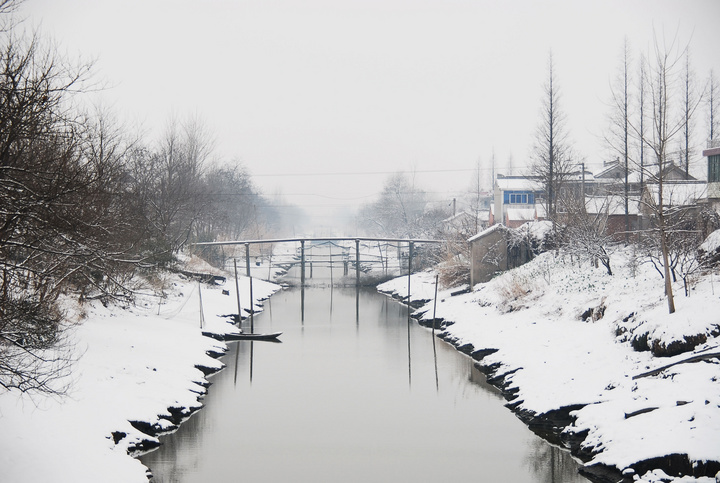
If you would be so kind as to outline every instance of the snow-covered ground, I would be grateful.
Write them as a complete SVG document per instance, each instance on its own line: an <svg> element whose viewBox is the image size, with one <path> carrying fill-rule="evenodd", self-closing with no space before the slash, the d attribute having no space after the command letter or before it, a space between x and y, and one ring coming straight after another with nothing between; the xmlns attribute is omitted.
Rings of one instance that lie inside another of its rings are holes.
<svg viewBox="0 0 720 483"><path fill-rule="evenodd" d="M73 343L76 360L72 372L72 383L68 397L54 398L36 396L31 399L12 392L0 394L0 479L3 483L90 482L147 483L146 468L137 460L128 455L128 449L144 441L156 440L135 428L129 421L139 421L163 430L172 429L173 413L184 413L201 406L207 380L198 366L214 370L222 368L222 363L206 353L222 353L227 349L224 343L202 335L202 331L220 333L238 331L223 315L238 313L234 279L229 279L222 285L202 284L179 275L167 275L145 291L148 295L138 295L135 307L104 306L100 303L67 304L69 315L76 314L81 321L68 331L68 341ZM253 280L253 293L257 311L262 310L260 303L280 287L271 283ZM239 280L241 305L246 311L249 298L249 279L242 276ZM200 327L200 295L202 299L204 322ZM153 294L161 290L165 293L164 299Z"/></svg>
<svg viewBox="0 0 720 483"><path fill-rule="evenodd" d="M720 367L717 358L674 365L653 375L642 376L649 371L700 354L719 352L720 280L711 272L694 279L689 297L684 297L682 283L675 286L677 313L668 316L661 278L651 266L633 264L630 252L621 250L612 254L614 275L546 253L526 265L464 293L458 287L438 292L437 317L446 321L442 336L472 353L513 399L513 409L526 418L570 407L574 421L561 435L569 442L578 434L588 467L602 465L620 470L639 469L633 479L645 482L669 481L661 470L652 470L655 459L667 455L687 455L691 462L720 461ZM171 429L176 415L201 406L206 379L199 367L218 370L223 364L207 354L224 352L225 344L201 335L202 331L221 333L236 330L223 315L236 313L235 285L231 278L222 286L203 285L179 275L166 275L137 298L135 307L104 306L100 303L68 304L68 314L81 320L67 332L76 353L70 393L66 398L29 397L10 392L0 394L0 482L146 482L146 467L127 454L129 448L153 439L129 423L139 421L159 429ZM426 320L432 317L435 275L430 271L412 275L412 300L431 300L419 311ZM691 337L699 344L692 351L663 358L635 350L632 345L671 349L673 342ZM400 297L408 296L406 275L381 285L380 289ZM276 285L254 279L254 297L258 302L280 288ZM241 303L246 310L250 279L240 278ZM683 478L675 482L713 482L714 478ZM204 326L200 328L200 290L202 295ZM646 468L636 463L650 461ZM155 296L162 290L165 298Z"/></svg>
<svg viewBox="0 0 720 483"><path fill-rule="evenodd" d="M635 264L630 250L619 250L612 254L613 277L602 268L596 269L546 252L530 263L502 275L485 284L477 284L471 292L457 294L458 289L439 290L436 316L445 320L442 336L471 353L508 393L513 408L526 420L566 407L575 421L560 436L568 442L578 435L583 442L577 449L589 459L585 465L595 468L608 467L625 472L629 480L651 482L670 481L654 459L668 455L686 455L699 470L706 461L720 462L720 365L717 358L674 365L655 375L637 377L651 370L700 354L717 353L720 349L720 280L710 271L693 279L690 295L685 297L682 283L674 284L676 313L669 316L661 277L649 264ZM411 276L412 301L431 300L418 311L426 321L432 319L435 276L430 271ZM669 357L656 357L649 351L638 352L631 345L673 349L672 343L688 338L699 343L692 351ZM407 276L380 285L378 289L399 298L407 298ZM676 477L673 481L715 482L715 478ZM647 466L637 464L646 460Z"/></svg>

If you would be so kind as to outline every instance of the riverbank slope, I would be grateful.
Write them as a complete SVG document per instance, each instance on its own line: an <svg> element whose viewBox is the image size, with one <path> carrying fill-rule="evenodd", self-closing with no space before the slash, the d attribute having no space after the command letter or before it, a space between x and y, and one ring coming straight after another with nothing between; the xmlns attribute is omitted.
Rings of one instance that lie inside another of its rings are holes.
<svg viewBox="0 0 720 483"><path fill-rule="evenodd" d="M157 434L171 430L182 420L201 407L209 383L206 377L224 366L217 358L227 350L226 344L202 333L223 334L238 331L224 315L238 313L234 279L203 284L190 274L192 270L229 276L205 266L196 266L183 273L162 273L139 290L132 305L103 304L99 301L87 301L82 304L68 300L66 304L66 319L78 321L65 332L66 342L60 349L73 359L66 375L55 382L60 387L68 385L68 393L65 397L29 396L10 392L0 393L0 481L9 483L22 482L88 483L92 482L147 483L147 469L127 452L149 448L158 443ZM281 287L261 280L253 280L253 295L256 313L262 310L261 302ZM249 307L249 278L239 277L240 296L244 313ZM203 325L201 329L200 297L202 301Z"/></svg>
<svg viewBox="0 0 720 483"><path fill-rule="evenodd" d="M700 274L692 281L688 297L684 296L682 283L675 283L677 313L668 316L662 280L651 264L638 264L629 250L619 249L612 257L614 275L551 253L542 254L533 261L464 292L462 287L439 291L436 309L433 303L435 276L430 271L411 276L411 304L419 308L414 315L430 327L434 309L441 324L438 334L475 359L490 381L503 390L510 408L534 430L567 447L585 462L586 475L595 481L715 482L714 476L720 469L720 366L717 355L720 350L720 286L712 273ZM407 302L407 276L379 285L379 290ZM695 362L682 362L695 357Z"/></svg>

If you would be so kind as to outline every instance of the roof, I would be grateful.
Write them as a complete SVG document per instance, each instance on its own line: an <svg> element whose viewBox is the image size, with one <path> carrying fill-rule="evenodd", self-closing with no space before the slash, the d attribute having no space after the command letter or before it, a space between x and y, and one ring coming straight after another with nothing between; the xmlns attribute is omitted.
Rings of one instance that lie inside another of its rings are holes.
<svg viewBox="0 0 720 483"><path fill-rule="evenodd" d="M477 234L467 240L468 242L472 242L485 237L497 231L502 231L508 229L502 224L495 224L486 229L482 230Z"/></svg>
<svg viewBox="0 0 720 483"><path fill-rule="evenodd" d="M682 206L693 205L699 200L707 197L707 182L687 181L689 182L677 182L669 183L667 182L663 184L663 204L666 206ZM658 200L659 189L659 185L655 184L647 185L647 190L654 200Z"/></svg>
<svg viewBox="0 0 720 483"><path fill-rule="evenodd" d="M606 179L608 178L613 179L617 179L624 178L624 167L621 166L619 162L616 161L604 166L604 168L594 175L595 179L600 178Z"/></svg>
<svg viewBox="0 0 720 483"><path fill-rule="evenodd" d="M515 221L528 221L536 219L536 212L535 208L526 208L522 209L516 208L508 208L506 212L508 220Z"/></svg>
<svg viewBox="0 0 720 483"><path fill-rule="evenodd" d="M471 214L465 211L462 211L454 215L443 220L442 219L442 223L452 223L452 222L460 220L464 218L468 218L472 219L473 217Z"/></svg>
<svg viewBox="0 0 720 483"><path fill-rule="evenodd" d="M586 212L590 214L605 213L609 215L624 215L625 213L624 197L620 195L612 195L610 196L590 196L586 197ZM639 203L637 199L630 199L628 205L628 214L633 215L639 214Z"/></svg>
<svg viewBox="0 0 720 483"><path fill-rule="evenodd" d="M540 180L522 176L504 177L497 176L496 185L500 190L505 191L523 190L524 191L534 191L538 189L540 185Z"/></svg>

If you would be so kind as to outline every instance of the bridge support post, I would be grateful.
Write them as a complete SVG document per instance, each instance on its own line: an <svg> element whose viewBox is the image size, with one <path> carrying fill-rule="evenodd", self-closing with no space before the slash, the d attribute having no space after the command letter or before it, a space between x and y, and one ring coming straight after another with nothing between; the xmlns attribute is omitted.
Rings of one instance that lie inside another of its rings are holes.
<svg viewBox="0 0 720 483"><path fill-rule="evenodd" d="M240 295L237 266L237 259L235 258L233 259L234 265L235 285L236 291L237 304L238 312L238 318L237 320L239 329L241 327L242 317Z"/></svg>
<svg viewBox="0 0 720 483"><path fill-rule="evenodd" d="M409 243L408 266L408 281L407 286L408 294L408 298L407 302L408 306L408 323L410 323L411 313L411 304L410 306L411 298L411 283L412 263L414 247L414 242L410 241Z"/></svg>
<svg viewBox="0 0 720 483"><path fill-rule="evenodd" d="M301 323L305 324L304 323L305 294L305 240L301 240L301 274Z"/></svg>
<svg viewBox="0 0 720 483"><path fill-rule="evenodd" d="M306 241L302 240L300 241L301 245L301 286L304 286L305 282L305 242Z"/></svg>
<svg viewBox="0 0 720 483"><path fill-rule="evenodd" d="M356 326L360 325L359 324L359 302L360 280L360 254L359 250L360 244L360 240L356 238L355 242L356 260Z"/></svg>
<svg viewBox="0 0 720 483"><path fill-rule="evenodd" d="M356 260L356 286L359 287L360 285L360 254L359 250L360 240L356 238L355 242Z"/></svg>

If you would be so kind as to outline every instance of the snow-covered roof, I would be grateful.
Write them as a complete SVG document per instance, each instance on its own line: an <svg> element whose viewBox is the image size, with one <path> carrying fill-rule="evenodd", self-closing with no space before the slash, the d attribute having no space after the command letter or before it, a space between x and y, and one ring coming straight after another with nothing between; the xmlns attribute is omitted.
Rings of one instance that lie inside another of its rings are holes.
<svg viewBox="0 0 720 483"><path fill-rule="evenodd" d="M450 223L461 220L465 218L473 218L473 216L469 213L465 211L462 211L454 215L443 220L442 219L442 223Z"/></svg>
<svg viewBox="0 0 720 483"><path fill-rule="evenodd" d="M507 230L504 224L495 224L481 231L477 234L467 240L468 242L472 242L479 239L484 237L496 231Z"/></svg>
<svg viewBox="0 0 720 483"><path fill-rule="evenodd" d="M546 235L552 231L553 225L551 221L547 220L533 220L522 225L516 230L523 231L527 231L530 235L532 237L539 240L543 240Z"/></svg>
<svg viewBox="0 0 720 483"><path fill-rule="evenodd" d="M703 182L694 182L676 182L663 184L663 204L666 206L682 206L693 205L699 200L707 197L707 183ZM646 188L654 200L658 200L659 189L659 185L655 184L649 184Z"/></svg>
<svg viewBox="0 0 720 483"><path fill-rule="evenodd" d="M609 215L616 215L625 214L624 197L619 195L613 195L611 196L590 196L586 197L586 211L591 214L606 213ZM639 201L631 199L628 204L628 211L630 215L635 215L639 214Z"/></svg>
<svg viewBox="0 0 720 483"><path fill-rule="evenodd" d="M536 212L535 208L527 208L523 209L513 208L508 208L506 213L509 220L514 221L528 221L536 219Z"/></svg>
<svg viewBox="0 0 720 483"><path fill-rule="evenodd" d="M529 179L525 177L497 177L496 184L497 188L503 191L513 191L518 190L533 191L538 189L540 185L540 181L535 179Z"/></svg>
<svg viewBox="0 0 720 483"><path fill-rule="evenodd" d="M699 249L707 253L715 252L720 246L720 230L716 230L710 234L700 246Z"/></svg>

